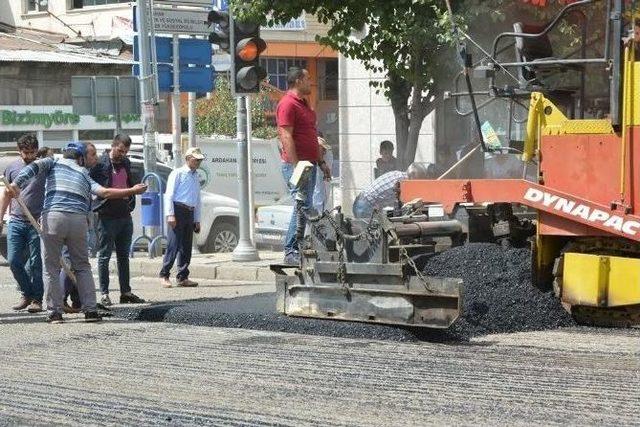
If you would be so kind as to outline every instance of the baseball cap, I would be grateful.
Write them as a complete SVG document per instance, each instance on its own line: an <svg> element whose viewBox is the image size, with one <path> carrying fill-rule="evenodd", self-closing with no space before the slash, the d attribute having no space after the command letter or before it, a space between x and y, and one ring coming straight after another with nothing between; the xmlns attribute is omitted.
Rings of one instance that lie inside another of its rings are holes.
<svg viewBox="0 0 640 427"><path fill-rule="evenodd" d="M78 155L85 156L86 154L86 145L81 142L76 141L72 141L72 142L67 143L64 149L65 151L67 150L71 150L75 151Z"/></svg>
<svg viewBox="0 0 640 427"><path fill-rule="evenodd" d="M199 147L190 147L185 153L184 157L186 158L190 156L195 157L193 158L197 159L201 160L205 158L205 156L201 151Z"/></svg>

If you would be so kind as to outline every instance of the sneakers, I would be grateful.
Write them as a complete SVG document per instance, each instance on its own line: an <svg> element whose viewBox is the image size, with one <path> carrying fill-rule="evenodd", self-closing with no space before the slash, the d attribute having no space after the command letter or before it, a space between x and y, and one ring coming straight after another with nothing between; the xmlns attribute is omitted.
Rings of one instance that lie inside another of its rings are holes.
<svg viewBox="0 0 640 427"><path fill-rule="evenodd" d="M64 322L63 318L61 313L50 313L47 318L47 322L51 323L52 324L60 324Z"/></svg>
<svg viewBox="0 0 640 427"><path fill-rule="evenodd" d="M165 277L161 278L161 283L162 287L167 288L171 288L172 286L172 284L169 278L168 277Z"/></svg>
<svg viewBox="0 0 640 427"><path fill-rule="evenodd" d="M25 309L30 305L31 301L31 300L23 296L19 303L13 306L12 309L16 311L24 310Z"/></svg>
<svg viewBox="0 0 640 427"><path fill-rule="evenodd" d="M300 256L296 253L290 253L285 255L283 262L285 265L298 266L300 265Z"/></svg>
<svg viewBox="0 0 640 427"><path fill-rule="evenodd" d="M85 322L98 322L102 321L102 316L96 311L85 312Z"/></svg>
<svg viewBox="0 0 640 427"><path fill-rule="evenodd" d="M63 305L63 310L65 314L75 314L80 312L80 309L74 308L71 306L70 306L65 302Z"/></svg>
<svg viewBox="0 0 640 427"><path fill-rule="evenodd" d="M130 292L129 293L121 294L120 299L120 303L123 304L130 303L135 304L139 304L147 302L145 300Z"/></svg>
<svg viewBox="0 0 640 427"><path fill-rule="evenodd" d="M101 304L106 307L113 305L108 294L103 294L101 300Z"/></svg>
<svg viewBox="0 0 640 427"><path fill-rule="evenodd" d="M43 311L42 304L41 302L37 301L32 301L30 305L27 307L27 311L30 313L38 313Z"/></svg>
<svg viewBox="0 0 640 427"><path fill-rule="evenodd" d="M198 285L198 283L190 280L188 278L177 282L177 286L180 287L197 287Z"/></svg>

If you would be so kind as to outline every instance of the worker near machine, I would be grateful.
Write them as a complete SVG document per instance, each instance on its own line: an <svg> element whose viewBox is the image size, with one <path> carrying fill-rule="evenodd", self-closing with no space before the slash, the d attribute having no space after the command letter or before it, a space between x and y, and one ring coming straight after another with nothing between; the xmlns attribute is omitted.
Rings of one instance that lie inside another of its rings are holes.
<svg viewBox="0 0 640 427"><path fill-rule="evenodd" d="M331 177L326 177L321 169L317 167L316 172L316 180L313 195L313 208L318 213L322 213L323 211L331 209L331 203L329 199L330 195L330 184ZM331 147L323 137L319 136L318 139L319 147L322 158L330 171L332 169L333 159L333 155Z"/></svg>
<svg viewBox="0 0 640 427"><path fill-rule="evenodd" d="M17 198L33 178L41 174L46 177L45 196L41 219L42 229L42 257L44 264L44 277L45 293L49 312L48 321L52 323L62 323L64 291L59 281L61 251L64 245L68 247L72 270L74 271L86 321L93 322L102 320L96 309L96 301L95 286L88 257L87 238L87 216L90 210L91 194L110 199L125 198L135 194L140 194L146 190L146 186L141 184L126 189L104 188L91 179L88 170L84 168L84 164L94 164L97 160L96 147L89 143L73 142L68 144L63 151L63 158L59 160L48 158L38 160L30 164L20 172L6 190L7 195Z"/></svg>
<svg viewBox="0 0 640 427"><path fill-rule="evenodd" d="M17 305L11 307L15 310L22 310L26 308L29 313L36 313L42 311L43 285L40 240L37 230L33 226L17 202L9 197L4 197L4 192L0 204L0 218L4 218L7 209L10 205L10 215L7 227L7 256L11 271L17 283L21 298ZM25 134L18 139L17 147L21 157L9 165L3 174L11 184L17 175L30 164L36 160L39 142L34 134ZM44 201L45 177L41 175L30 182L23 192L23 200L34 218L39 219ZM2 224L0 220L0 233L2 228Z"/></svg>
<svg viewBox="0 0 640 427"><path fill-rule="evenodd" d="M392 142L388 140L383 140L380 144L379 150L380 156L376 161L376 167L374 173L375 178L379 177L390 171L398 171L401 169L397 158L393 156L394 146Z"/></svg>
<svg viewBox="0 0 640 427"><path fill-rule="evenodd" d="M311 108L306 98L311 92L311 81L307 70L296 67L291 67L287 75L288 91L279 102L276 111L276 119L281 147L282 173L285 181L288 185L296 165L300 161L308 161L314 164L311 176L307 183L307 188L301 190L307 194L302 208L308 212L312 207L313 192L315 185L316 168L320 166L325 178L330 178L331 174L329 168L322 158L319 148L316 124L316 114ZM299 264L299 254L296 240L297 218L297 212L293 209L284 245L284 263L294 265ZM289 187L290 194L294 200L298 189Z"/></svg>
<svg viewBox="0 0 640 427"><path fill-rule="evenodd" d="M201 226L201 193L199 178L197 170L205 157L200 148L192 147L185 152L185 165L173 170L168 177L164 205L168 225L167 236L167 246L160 275L162 287L171 288L170 271L177 257L177 287L195 287L199 284L189 279L189 268L192 252L193 233L199 233Z"/></svg>
<svg viewBox="0 0 640 427"><path fill-rule="evenodd" d="M370 218L374 209L379 210L384 208L393 206L397 198L397 186L400 181L408 179L431 179L435 177L433 172L423 165L418 163L413 163L407 168L406 172L400 171L392 171L388 172L374 180L370 185L360 192L354 201L353 206L353 213L356 218Z"/></svg>
<svg viewBox="0 0 640 427"><path fill-rule="evenodd" d="M131 213L135 207L135 195L125 199L97 200L94 210L98 215L97 221L98 247L98 274L102 305L107 306L113 305L109 295L109 264L114 247L116 252L118 276L120 291L119 303L144 303L145 300L132 293L130 285L129 252L133 234L133 224ZM119 134L113 139L110 151L105 151L99 158L97 164L90 169L90 175L97 183L106 188L128 188L133 186L135 180L131 172L131 163L127 156L131 143L131 138L124 134Z"/></svg>

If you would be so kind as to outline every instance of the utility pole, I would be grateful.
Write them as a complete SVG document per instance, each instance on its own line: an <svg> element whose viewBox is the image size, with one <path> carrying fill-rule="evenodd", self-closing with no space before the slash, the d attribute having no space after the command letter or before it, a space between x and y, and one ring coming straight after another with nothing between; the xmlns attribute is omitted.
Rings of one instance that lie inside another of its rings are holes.
<svg viewBox="0 0 640 427"><path fill-rule="evenodd" d="M246 101L244 95L236 98L237 104L237 128L238 150L238 159L237 168L239 188L239 232L240 234L238 244L232 254L232 261L239 262L255 261L259 260L259 255L249 236L250 228L251 215L249 203L249 179L247 129L247 116Z"/></svg>
<svg viewBox="0 0 640 427"><path fill-rule="evenodd" d="M172 131L173 141L172 148L174 163L174 167L179 167L182 163L181 134L180 101L180 81L179 77L180 73L179 48L179 36L175 33L173 36L172 51L173 55L173 81L172 104Z"/></svg>
<svg viewBox="0 0 640 427"><path fill-rule="evenodd" d="M157 172L156 142L155 136L156 132L155 120L157 108L157 99L158 95L157 84L155 44L153 27L151 6L147 4L147 0L137 0L137 12L139 35L140 60L139 64L140 74L140 87L143 133L143 153L145 174ZM162 227L148 227L151 241L162 232ZM156 245L155 254L150 253L149 256L161 255L161 245ZM150 191L160 191L160 188L150 188ZM151 67L151 61L155 62L153 73ZM155 187L155 180L150 180L151 185Z"/></svg>
<svg viewBox="0 0 640 427"><path fill-rule="evenodd" d="M188 123L189 145L191 147L197 147L196 134L195 114L196 100L196 92L188 92Z"/></svg>
<svg viewBox="0 0 640 427"><path fill-rule="evenodd" d="M138 39L140 46L140 86L143 134L143 147L144 165L145 173L156 172L156 145L155 136L156 130L155 119L157 108L157 103L154 80L158 76L154 76L151 70L151 45L149 25L153 25L150 21L150 8L147 4L147 0L137 0L137 8L139 35Z"/></svg>

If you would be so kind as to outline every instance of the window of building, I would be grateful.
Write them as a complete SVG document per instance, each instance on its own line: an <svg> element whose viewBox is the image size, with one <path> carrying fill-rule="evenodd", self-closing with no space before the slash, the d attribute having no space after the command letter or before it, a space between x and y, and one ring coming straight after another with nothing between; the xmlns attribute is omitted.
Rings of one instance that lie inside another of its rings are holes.
<svg viewBox="0 0 640 427"><path fill-rule="evenodd" d="M320 100L338 100L338 59L328 59L318 62L318 75L319 97Z"/></svg>
<svg viewBox="0 0 640 427"><path fill-rule="evenodd" d="M35 133L33 132L15 131L2 131L4 132L0 132L0 143L11 143L15 144L20 137L26 134L31 134L35 135Z"/></svg>
<svg viewBox="0 0 640 427"><path fill-rule="evenodd" d="M283 91L287 90L287 73L290 68L296 66L302 68L307 68L307 62L305 59L287 58L261 58L260 61L261 65L267 72L268 82L272 85Z"/></svg>
<svg viewBox="0 0 640 427"><path fill-rule="evenodd" d="M42 140L40 145L47 146L58 147L62 146L66 143L73 140L73 132L70 130L66 131L44 131Z"/></svg>
<svg viewBox="0 0 640 427"><path fill-rule="evenodd" d="M26 9L27 13L32 12L43 12L47 10L48 8L48 1L46 0L26 0Z"/></svg>
<svg viewBox="0 0 640 427"><path fill-rule="evenodd" d="M84 141L108 140L112 140L114 137L114 130L110 129L105 130L79 130L78 135L78 139Z"/></svg>
<svg viewBox="0 0 640 427"><path fill-rule="evenodd" d="M72 8L76 9L91 6L97 6L113 4L124 3L129 3L134 0L72 0Z"/></svg>

